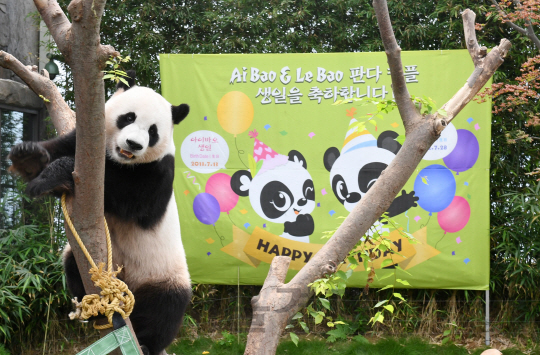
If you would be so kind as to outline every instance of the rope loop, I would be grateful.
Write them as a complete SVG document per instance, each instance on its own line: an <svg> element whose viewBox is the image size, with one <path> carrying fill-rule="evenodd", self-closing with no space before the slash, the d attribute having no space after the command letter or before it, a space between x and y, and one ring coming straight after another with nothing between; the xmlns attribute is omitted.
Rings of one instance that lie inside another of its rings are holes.
<svg viewBox="0 0 540 355"><path fill-rule="evenodd" d="M72 301L77 309L69 314L70 319L75 319L86 320L92 316L105 315L110 323L103 325L98 325L94 324L94 329L105 329L113 327L112 320L114 312L118 312L124 319L130 315L133 309L135 301L132 293L124 282L117 278L117 274L121 271L121 266L115 271L112 270L112 249L109 230L105 217L104 219L107 245L108 262L106 271L104 263L100 263L97 266L77 233L67 210L65 198L66 194L64 193L61 199L61 203L66 222L91 266L89 272L94 285L102 290L99 295L97 294L85 295L80 303L75 297Z"/></svg>

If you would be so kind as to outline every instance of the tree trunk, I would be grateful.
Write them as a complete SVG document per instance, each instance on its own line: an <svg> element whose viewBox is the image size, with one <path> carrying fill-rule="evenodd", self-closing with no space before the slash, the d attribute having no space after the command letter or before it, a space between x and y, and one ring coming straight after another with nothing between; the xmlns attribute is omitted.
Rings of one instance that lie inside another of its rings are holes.
<svg viewBox="0 0 540 355"><path fill-rule="evenodd" d="M412 102L406 86L400 54L401 50L397 44L391 25L386 0L374 0L373 4L376 14L390 69L395 98L406 132L406 139L399 152L374 185L355 207L333 236L323 247L296 275L288 284L283 284L290 259L282 256L274 258L267 278L259 295L252 299L253 316L245 355L268 355L275 354L280 336L290 318L303 307L309 299L310 291L307 285L319 278L336 271L336 266L344 259L360 239L387 209L413 173L426 152L437 139L442 131L487 82L502 62L511 44L505 39L487 55L485 49L478 46L474 30L475 13L467 9L463 13L463 18L467 45L476 68L468 81L443 107L448 113L447 118L436 114L422 116Z"/></svg>

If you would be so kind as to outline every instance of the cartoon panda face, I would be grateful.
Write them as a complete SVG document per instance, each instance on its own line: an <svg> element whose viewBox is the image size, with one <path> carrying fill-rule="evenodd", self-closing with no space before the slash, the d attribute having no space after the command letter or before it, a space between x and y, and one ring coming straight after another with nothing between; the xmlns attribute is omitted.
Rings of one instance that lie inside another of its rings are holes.
<svg viewBox="0 0 540 355"><path fill-rule="evenodd" d="M310 174L306 169L305 160L300 153L293 151L289 155L289 160L285 163L272 169L259 173L253 179L249 171L243 170L236 172L231 179L231 187L239 196L249 196L252 207L257 214L267 220L275 223L294 222L299 215L309 214L314 210L315 204L314 184Z"/></svg>
<svg viewBox="0 0 540 355"><path fill-rule="evenodd" d="M249 195L251 204L254 210L261 216L272 222L279 223L283 223L289 221L295 221L299 214L309 214L314 210L315 204L314 186L310 174L303 168L301 164L289 161L288 163L279 167L256 176L251 182Z"/></svg>
<svg viewBox="0 0 540 355"><path fill-rule="evenodd" d="M122 164L135 164L146 163L158 160L168 154L174 155L175 150L172 136L173 124L178 123L188 114L190 108L186 105L173 106L160 95L148 88L135 86L123 92L114 95L106 104L105 108L107 141L106 145L108 157Z"/></svg>
<svg viewBox="0 0 540 355"><path fill-rule="evenodd" d="M394 154L384 149L376 147L364 148L362 152L356 154L352 152L340 156L335 162L331 170L330 179L332 189L336 197L345 207L350 212L354 207L373 185L395 156Z"/></svg>
<svg viewBox="0 0 540 355"><path fill-rule="evenodd" d="M330 173L330 182L335 196L350 213L354 207L375 183L382 173L394 158L401 146L395 139L399 135L392 131L386 131L380 134L375 145L366 147L341 154L337 148L333 147L327 150L324 157L324 165Z"/></svg>

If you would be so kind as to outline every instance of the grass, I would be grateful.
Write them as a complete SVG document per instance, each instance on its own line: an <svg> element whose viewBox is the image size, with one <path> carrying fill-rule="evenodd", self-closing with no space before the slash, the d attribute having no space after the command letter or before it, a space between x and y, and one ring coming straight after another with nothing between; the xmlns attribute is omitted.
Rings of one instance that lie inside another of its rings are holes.
<svg viewBox="0 0 540 355"><path fill-rule="evenodd" d="M277 355L321 355L326 354L353 355L422 355L426 354L435 355L480 355L486 348L478 349L470 353L467 349L451 344L447 344L442 346L430 344L424 340L416 338L399 339L387 338L374 343L360 343L353 340L349 341L341 341L331 344L321 339L299 340L298 347L291 341L282 341L277 350ZM182 340L168 349L168 354L196 355L207 351L209 355L238 355L244 353L245 345L245 335L238 345L235 339L230 335L220 340L214 341L208 338L200 338L192 342L188 340ZM504 355L524 355L521 351L514 349L502 350ZM540 354L535 351L527 354Z"/></svg>

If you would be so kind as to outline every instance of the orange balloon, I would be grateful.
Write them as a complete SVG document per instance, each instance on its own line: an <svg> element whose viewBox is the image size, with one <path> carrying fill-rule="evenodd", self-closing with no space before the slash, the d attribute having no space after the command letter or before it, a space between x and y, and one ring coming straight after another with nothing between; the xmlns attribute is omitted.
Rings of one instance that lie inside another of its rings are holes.
<svg viewBox="0 0 540 355"><path fill-rule="evenodd" d="M217 114L218 120L223 129L228 132L235 135L244 132L252 123L254 115L254 110L252 102L246 94L238 91L233 91L224 95L219 102L217 109Z"/></svg>

